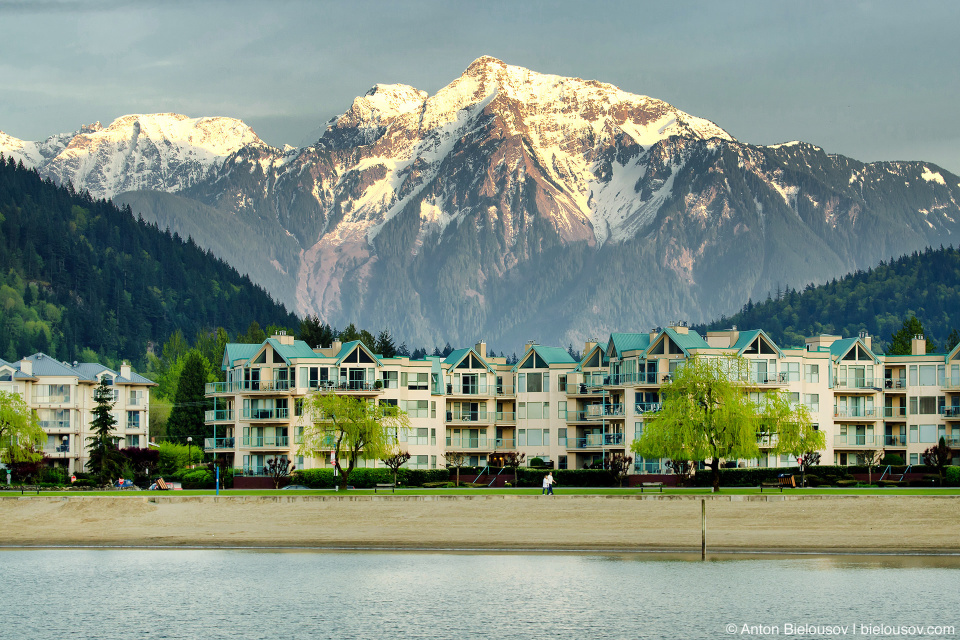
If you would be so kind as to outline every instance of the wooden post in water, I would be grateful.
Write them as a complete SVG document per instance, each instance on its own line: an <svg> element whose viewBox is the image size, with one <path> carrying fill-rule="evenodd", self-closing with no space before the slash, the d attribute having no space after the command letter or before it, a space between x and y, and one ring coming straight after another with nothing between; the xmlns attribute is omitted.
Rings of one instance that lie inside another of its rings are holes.
<svg viewBox="0 0 960 640"><path fill-rule="evenodd" d="M701 559L705 561L705 498L702 498L701 504L702 508L702 534L701 555Z"/></svg>

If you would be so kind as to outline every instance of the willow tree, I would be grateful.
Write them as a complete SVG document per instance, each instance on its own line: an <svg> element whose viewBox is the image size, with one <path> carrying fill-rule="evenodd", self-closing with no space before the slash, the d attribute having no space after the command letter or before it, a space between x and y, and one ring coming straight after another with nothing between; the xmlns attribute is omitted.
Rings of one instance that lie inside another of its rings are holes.
<svg viewBox="0 0 960 640"><path fill-rule="evenodd" d="M40 452L47 437L39 423L36 414L28 406L23 397L16 393L0 391L0 462L6 463L31 462L37 462L43 457Z"/></svg>
<svg viewBox="0 0 960 640"><path fill-rule="evenodd" d="M332 451L334 465L342 487L347 487L349 475L356 467L358 461L382 459L392 454L396 446L398 432L409 430L410 422L407 414L394 405L378 404L359 397L318 392L312 395L305 404L304 411L306 423L298 455L314 457L324 457ZM345 460L346 469L342 464Z"/></svg>
<svg viewBox="0 0 960 640"><path fill-rule="evenodd" d="M710 461L713 491L718 493L720 464L724 460L755 459L760 456L759 439L769 435L774 453L788 452L801 444L802 439L816 438L808 433L812 430L804 407L794 407L779 391L770 392L760 404L752 400L747 386L749 363L744 358L693 356L675 371L670 382L661 388L662 410L645 422L642 437L631 445L631 450L644 457Z"/></svg>

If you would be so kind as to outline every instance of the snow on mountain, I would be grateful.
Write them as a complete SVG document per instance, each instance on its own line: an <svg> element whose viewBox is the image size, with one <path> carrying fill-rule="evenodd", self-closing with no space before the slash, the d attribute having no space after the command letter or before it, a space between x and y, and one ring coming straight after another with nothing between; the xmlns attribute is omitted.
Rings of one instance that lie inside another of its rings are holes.
<svg viewBox="0 0 960 640"><path fill-rule="evenodd" d="M77 133L54 136L42 142L26 142L4 135L0 136L0 150L61 183L71 182L77 190L87 190L96 198L109 198L123 191L146 189L171 192L181 190L201 180L208 175L211 169L222 164L226 158L245 146L263 144L251 128L238 119L218 117L191 118L184 115L168 114L129 115L118 118L105 128L98 123L82 127Z"/></svg>

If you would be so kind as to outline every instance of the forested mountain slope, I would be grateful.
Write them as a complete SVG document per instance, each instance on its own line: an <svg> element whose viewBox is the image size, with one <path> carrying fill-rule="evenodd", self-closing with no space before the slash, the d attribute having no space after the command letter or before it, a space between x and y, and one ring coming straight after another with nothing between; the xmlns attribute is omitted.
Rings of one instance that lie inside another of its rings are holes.
<svg viewBox="0 0 960 640"><path fill-rule="evenodd" d="M265 325L296 326L299 320L246 277L194 243L134 218L128 208L122 211L109 202L77 194L71 188L59 187L9 160L0 163L0 310L0 357L9 361L40 350L63 360L77 360L85 347L112 358L143 359L149 342L163 341L178 328L186 335L194 335L198 330L220 326L235 334L244 330L254 319Z"/></svg>
<svg viewBox="0 0 960 640"><path fill-rule="evenodd" d="M933 340L939 349L947 350L956 345L948 343L948 336L960 326L960 250L942 247L936 250L930 248L896 259L881 262L877 267L851 274L819 286L809 285L799 292L792 289L773 293L762 303L747 302L739 313L697 328L700 332L737 326L742 329L762 328L780 345L802 345L805 337L823 333L854 337L862 328L873 336L875 350L883 350L894 332L900 329L906 317L913 315L920 320L928 338Z"/></svg>

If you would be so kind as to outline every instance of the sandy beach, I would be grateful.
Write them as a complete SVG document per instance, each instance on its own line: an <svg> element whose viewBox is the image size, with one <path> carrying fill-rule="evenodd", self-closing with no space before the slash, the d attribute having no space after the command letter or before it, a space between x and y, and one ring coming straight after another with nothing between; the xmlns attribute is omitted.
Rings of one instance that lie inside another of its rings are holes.
<svg viewBox="0 0 960 640"><path fill-rule="evenodd" d="M329 548L680 551L699 551L701 542L701 496L398 496L191 496L157 495L113 497L16 496L0 496L0 546L125 546L298 547ZM960 496L792 496L776 494L768 496L706 496L706 535L708 551L763 551L845 553L960 553Z"/></svg>

